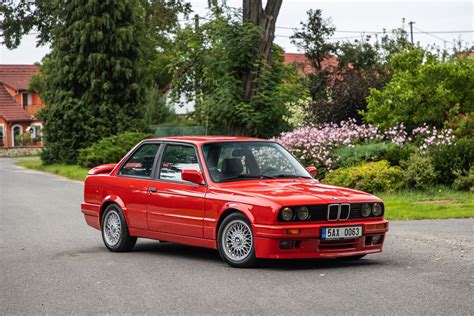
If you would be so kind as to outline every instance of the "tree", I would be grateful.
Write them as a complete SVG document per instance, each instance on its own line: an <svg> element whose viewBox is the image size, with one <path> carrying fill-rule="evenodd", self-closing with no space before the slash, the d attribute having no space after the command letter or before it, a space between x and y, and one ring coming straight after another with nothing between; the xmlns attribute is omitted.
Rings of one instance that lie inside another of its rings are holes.
<svg viewBox="0 0 474 316"><path fill-rule="evenodd" d="M451 110L456 109L457 113L468 114L474 112L474 57L459 57L443 63L434 55L419 48L415 48L399 53L393 56L390 61L390 67L393 72L392 80L382 89L371 89L368 98L367 110L363 112L364 119L368 122L386 128L402 122L410 129L417 127L425 123L441 128Z"/></svg>
<svg viewBox="0 0 474 316"><path fill-rule="evenodd" d="M359 40L343 42L333 42L330 38L335 33L335 28L329 19L324 19L321 10L308 10L308 22L301 22L301 28L292 35L292 42L305 52L305 55L316 71L304 77L304 83L309 89L312 101L307 106L307 120L317 124L328 122L338 122L352 118L361 121L360 112L366 109L366 98L369 94L369 89L374 88L380 89L390 78L390 71L387 65L392 55L408 46L405 32L401 30L394 30L391 35L385 34L380 38L363 37ZM334 57L337 62L324 63Z"/></svg>
<svg viewBox="0 0 474 316"><path fill-rule="evenodd" d="M298 82L294 69L283 64L283 51L277 47L272 48L272 64L268 64L261 56L259 45L261 38L261 28L250 22L243 22L238 15L226 14L221 10L213 10L210 20L202 25L188 26L177 34L176 42L175 67L177 75L172 85L172 95L177 103L185 96L188 101L195 101L195 116L198 122L222 133L233 135L248 135L266 137L274 136L288 127L285 117L288 113L288 103L298 100L304 91ZM259 69L258 75L254 79L258 88L251 99L247 99L245 86L242 80L249 69Z"/></svg>
<svg viewBox="0 0 474 316"><path fill-rule="evenodd" d="M139 131L144 129L142 117L143 113L144 92L148 85L146 72L147 66L146 62L152 56L153 48L146 36L144 21L144 10L139 0L128 0L104 2L99 0L91 0L85 3L79 1L59 2L56 11L57 17L62 26L53 28L51 53L44 59L40 75L32 84L39 92L42 99L48 106L39 114L44 122L45 141L47 145L42 158L47 162L61 162L74 163L77 157L78 149L87 147L104 137L128 131Z"/></svg>
<svg viewBox="0 0 474 316"><path fill-rule="evenodd" d="M38 0L36 1L2 1L0 5L0 16L2 16L2 20L0 23L0 28L3 34L4 42L7 48L14 49L20 45L22 37L35 29L37 32L38 45L44 45L52 40L53 31L58 22L58 11L61 7L61 1L57 0Z"/></svg>
<svg viewBox="0 0 474 316"><path fill-rule="evenodd" d="M315 69L322 70L323 68L322 62L329 56L335 53L337 46L336 44L329 41L329 39L334 33L336 28L332 24L331 19L323 19L321 9L313 10L312 9L307 12L308 20L306 23L300 22L301 27L300 30L295 32L291 39L292 43L296 45L300 49L304 51L305 55Z"/></svg>
<svg viewBox="0 0 474 316"><path fill-rule="evenodd" d="M243 23L252 23L260 28L260 40L256 43L258 50L257 59L261 59L269 65L272 65L272 47L275 34L276 21L281 7L282 0L268 0L264 10L261 0L243 0ZM244 100L248 102L258 93L259 85L259 75L263 70L259 68L261 64L257 63L243 72L241 81L244 88Z"/></svg>

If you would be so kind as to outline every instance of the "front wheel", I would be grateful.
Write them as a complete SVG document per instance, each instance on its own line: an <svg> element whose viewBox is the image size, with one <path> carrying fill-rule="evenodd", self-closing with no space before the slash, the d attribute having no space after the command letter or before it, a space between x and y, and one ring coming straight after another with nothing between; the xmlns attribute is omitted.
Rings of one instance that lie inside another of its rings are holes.
<svg viewBox="0 0 474 316"><path fill-rule="evenodd" d="M106 209L103 216L101 229L102 233L102 237L105 245L110 251L115 252L123 252L130 251L135 246L137 239L136 237L132 237L129 235L128 226L126 222L125 218L120 208L114 204L110 204Z"/></svg>
<svg viewBox="0 0 474 316"><path fill-rule="evenodd" d="M218 237L218 251L223 260L231 266L239 268L247 268L252 266L255 264L256 260L253 234L250 222L248 220L242 213L233 213L224 219L219 228Z"/></svg>

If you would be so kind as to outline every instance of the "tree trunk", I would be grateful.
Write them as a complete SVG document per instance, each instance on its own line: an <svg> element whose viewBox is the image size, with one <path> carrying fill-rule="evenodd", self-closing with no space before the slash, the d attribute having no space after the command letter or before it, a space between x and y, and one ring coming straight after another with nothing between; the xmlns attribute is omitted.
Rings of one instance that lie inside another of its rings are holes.
<svg viewBox="0 0 474 316"><path fill-rule="evenodd" d="M264 10L263 8L261 0L243 0L243 22L251 22L262 28L262 37L259 44L259 54L270 66L272 62L272 53L271 55L272 46L275 35L275 31L276 21L282 4L282 0L268 0ZM251 69L243 75L242 82L244 90L244 100L250 101L257 92L258 90L258 69Z"/></svg>

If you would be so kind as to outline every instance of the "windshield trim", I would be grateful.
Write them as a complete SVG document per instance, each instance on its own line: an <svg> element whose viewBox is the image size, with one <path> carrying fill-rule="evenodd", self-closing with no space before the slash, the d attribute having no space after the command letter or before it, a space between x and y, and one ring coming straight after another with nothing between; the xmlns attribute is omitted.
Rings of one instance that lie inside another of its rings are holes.
<svg viewBox="0 0 474 316"><path fill-rule="evenodd" d="M309 180L314 179L303 164L290 152L283 146L276 141L266 140L244 141L227 140L225 141L213 141L202 143L200 147L203 159L203 165L205 165L206 170L209 179L212 183L221 184L233 182L248 181L253 181L257 180L261 181L265 180L278 180L301 179L305 179ZM293 157L296 163L300 165L306 174L305 178L304 176L285 177L277 177L273 178L267 177L260 178L260 177L239 178L235 178L227 179L220 181L216 181L212 178L206 158L204 152L204 146L212 144L227 144L229 143L244 143L242 144L250 143L273 144L281 148L284 152L288 153L292 157Z"/></svg>

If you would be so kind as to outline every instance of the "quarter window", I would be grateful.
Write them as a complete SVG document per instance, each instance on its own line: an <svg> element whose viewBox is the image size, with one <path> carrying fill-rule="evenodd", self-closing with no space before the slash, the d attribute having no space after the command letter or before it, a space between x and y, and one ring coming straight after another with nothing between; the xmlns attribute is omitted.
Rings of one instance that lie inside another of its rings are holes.
<svg viewBox="0 0 474 316"><path fill-rule="evenodd" d="M160 175L160 179L167 180L178 181L182 181L181 174L182 170L194 170L201 171L195 149L194 147L186 145L167 145L161 162Z"/></svg>
<svg viewBox="0 0 474 316"><path fill-rule="evenodd" d="M136 151L132 155L122 167L119 174L128 176L143 177L149 178L151 176L156 155L158 151L160 145L155 143L153 144L144 144Z"/></svg>

